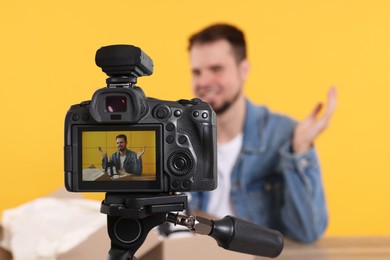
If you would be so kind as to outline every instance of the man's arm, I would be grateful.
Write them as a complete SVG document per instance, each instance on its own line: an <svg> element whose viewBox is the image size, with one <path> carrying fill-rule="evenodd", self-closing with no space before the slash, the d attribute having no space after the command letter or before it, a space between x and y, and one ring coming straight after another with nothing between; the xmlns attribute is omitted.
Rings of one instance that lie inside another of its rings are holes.
<svg viewBox="0 0 390 260"><path fill-rule="evenodd" d="M142 159L140 156L139 160L136 156L135 158L134 167L134 174L139 176L140 175L142 174L142 168L143 170L142 163Z"/></svg>
<svg viewBox="0 0 390 260"><path fill-rule="evenodd" d="M337 99L336 88L332 87L328 92L327 104L326 109L323 115L319 118L317 118L322 108L322 103L318 103L306 119L298 123L294 131L293 141L292 145L294 153L297 154L302 153L307 151L311 148L315 138L319 136L327 127L334 112L336 108L337 103Z"/></svg>
<svg viewBox="0 0 390 260"><path fill-rule="evenodd" d="M297 155L291 154L291 145L287 144L282 147L280 152L282 156L283 174L285 181L284 200L281 212L282 220L287 236L304 243L309 243L313 242L321 237L325 230L328 222L328 216L321 176L320 168L315 149L313 147L308 152Z"/></svg>
<svg viewBox="0 0 390 260"><path fill-rule="evenodd" d="M98 147L100 154L101 152L102 158L102 168L105 170L108 161L107 154L99 145L99 149Z"/></svg>
<svg viewBox="0 0 390 260"><path fill-rule="evenodd" d="M322 107L321 102L317 105L306 119L297 124L294 130L292 144L288 143L284 145L280 151L282 157L281 161L285 181L284 200L282 211L282 220L286 229L287 235L302 242L309 243L318 239L324 232L328 221L328 217L323 188L320 168L316 152L313 146L314 141L317 136L326 129L333 113L336 107L336 88L331 88L328 92L327 107L325 112L322 117L316 118L320 112Z"/></svg>
<svg viewBox="0 0 390 260"><path fill-rule="evenodd" d="M132 151L127 151L131 153L128 156L127 161L125 167L125 171L129 173L133 173L138 176L142 174L143 167L142 164L142 156L138 157L138 154Z"/></svg>
<svg viewBox="0 0 390 260"><path fill-rule="evenodd" d="M136 157L134 167L134 171L136 175L141 175L142 173L143 168L142 161L142 156L145 152L146 148L146 146L140 150L136 155Z"/></svg>

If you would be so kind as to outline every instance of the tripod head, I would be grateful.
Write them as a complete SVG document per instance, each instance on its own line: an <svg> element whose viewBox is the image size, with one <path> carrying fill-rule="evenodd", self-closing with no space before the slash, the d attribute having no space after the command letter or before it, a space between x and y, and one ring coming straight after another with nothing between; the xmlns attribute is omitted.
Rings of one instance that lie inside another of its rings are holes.
<svg viewBox="0 0 390 260"><path fill-rule="evenodd" d="M284 244L283 237L280 232L268 229L238 218L227 216L219 220L210 220L202 217L188 216L176 214L171 212L179 212L187 209L187 195L182 194L178 195L160 194L156 195L144 194L112 193L106 193L105 199L101 205L101 212L107 215L108 234L111 240L111 247L107 259L110 260L132 260L136 251L141 247L151 229L166 222L174 223L176 225L181 225L196 233L211 236L217 241L218 245L228 250L249 254L268 257L276 257L281 253Z"/></svg>

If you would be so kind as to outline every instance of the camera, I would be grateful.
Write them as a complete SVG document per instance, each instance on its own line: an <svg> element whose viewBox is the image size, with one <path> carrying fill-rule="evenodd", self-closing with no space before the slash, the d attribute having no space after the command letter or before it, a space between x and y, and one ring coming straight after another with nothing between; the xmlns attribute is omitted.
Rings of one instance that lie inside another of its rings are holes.
<svg viewBox="0 0 390 260"><path fill-rule="evenodd" d="M262 256L275 257L280 254L283 247L283 237L280 233L228 215L220 220L211 220L199 217L181 215L172 212L182 212L188 209L187 194L179 192L210 191L217 187L216 132L216 116L210 105L198 99L171 101L160 100L146 97L142 89L136 85L138 77L151 75L153 71L153 60L139 48L131 45L111 45L100 48L96 53L95 62L108 76L106 80L107 86L96 91L91 100L70 106L65 118L65 130L64 161L65 185L68 191L78 192L91 191L107 192L102 202L100 212L107 215L107 230L112 243L106 259L112 260L125 259L133 259L135 253L143 243L151 229L166 222L184 226L193 232L213 237L221 247L233 251Z"/></svg>
<svg viewBox="0 0 390 260"><path fill-rule="evenodd" d="M64 157L65 185L68 191L80 192L87 191L138 193L142 192L162 193L188 191L210 191L217 187L216 152L216 116L210 105L198 99L171 101L167 101L146 97L142 89L135 85L138 77L151 75L153 71L153 60L139 48L131 45L111 45L100 48L96 53L95 62L108 76L106 81L107 86L96 91L91 100L70 106L65 118L65 136Z"/></svg>

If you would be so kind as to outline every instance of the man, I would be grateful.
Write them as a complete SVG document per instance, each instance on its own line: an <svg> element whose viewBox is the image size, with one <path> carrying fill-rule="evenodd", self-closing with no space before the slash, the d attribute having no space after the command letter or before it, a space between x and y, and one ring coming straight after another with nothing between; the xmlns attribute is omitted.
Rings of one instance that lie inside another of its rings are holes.
<svg viewBox="0 0 390 260"><path fill-rule="evenodd" d="M121 134L116 137L116 146L118 151L111 155L109 162L115 166L117 170L138 176L142 175L142 158L141 158L145 151L145 148L142 149L137 153L127 149L127 135ZM102 165L104 169L107 167L108 158L106 152L99 147L99 150L102 155Z"/></svg>
<svg viewBox="0 0 390 260"><path fill-rule="evenodd" d="M189 48L192 71L192 85L195 95L212 106L217 115L218 169L218 188L214 191L206 193L195 193L191 195L190 204L191 208L201 210L219 217L230 214L279 231L296 240L306 243L313 242L322 235L327 225L328 218L317 155L313 146L314 139L326 128L336 105L336 89L331 89L328 94L327 108L323 116L317 119L322 104L317 105L311 114L304 120L298 123L288 117L270 112L266 107L253 105L244 95L243 89L250 67L246 54L246 45L243 33L235 27L227 24L217 24L206 28L192 36L189 41Z"/></svg>

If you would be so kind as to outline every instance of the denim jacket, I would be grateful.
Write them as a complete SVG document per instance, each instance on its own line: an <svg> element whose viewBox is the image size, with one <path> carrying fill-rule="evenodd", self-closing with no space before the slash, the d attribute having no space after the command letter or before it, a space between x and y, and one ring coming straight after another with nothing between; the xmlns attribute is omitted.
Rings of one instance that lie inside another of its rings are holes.
<svg viewBox="0 0 390 260"><path fill-rule="evenodd" d="M327 225L328 218L318 159L314 147L304 153L296 155L292 154L291 140L296 122L288 117L270 112L266 107L256 106L246 100L246 113L244 126L243 143L239 156L233 168L231 176L231 188L230 195L233 209L237 217L243 218L260 225L278 230L287 236L304 243L309 243L314 241L322 235ZM206 211L209 199L209 193L192 193L189 200L190 208Z"/></svg>

